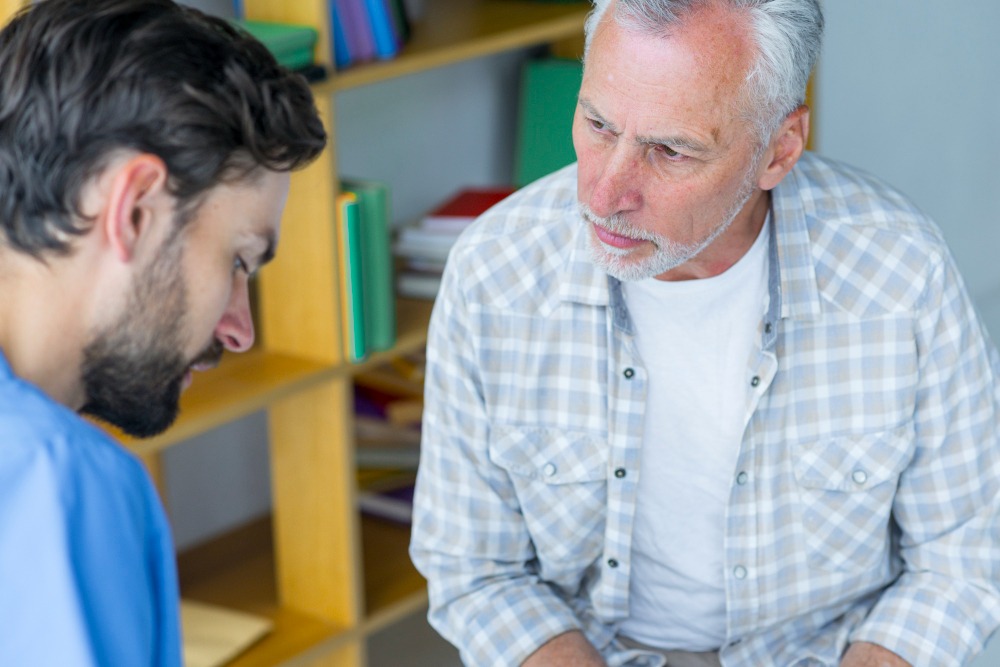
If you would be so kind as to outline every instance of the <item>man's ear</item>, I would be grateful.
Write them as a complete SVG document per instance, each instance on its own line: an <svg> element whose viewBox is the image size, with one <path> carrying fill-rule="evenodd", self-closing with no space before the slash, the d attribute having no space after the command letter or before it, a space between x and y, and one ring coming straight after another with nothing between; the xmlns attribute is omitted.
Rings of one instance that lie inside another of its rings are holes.
<svg viewBox="0 0 1000 667"><path fill-rule="evenodd" d="M172 213L169 204L172 199L166 191L167 169L161 158L151 154L137 154L114 166L115 172L108 195L103 224L108 245L117 258L125 263L131 261L140 242L146 239L155 227L154 223L161 217Z"/></svg>
<svg viewBox="0 0 1000 667"><path fill-rule="evenodd" d="M772 139L770 146L765 154L767 162L764 170L759 177L758 184L761 189L770 190L777 186L798 161L805 149L809 133L810 110L806 105L801 105L787 116L778 131Z"/></svg>

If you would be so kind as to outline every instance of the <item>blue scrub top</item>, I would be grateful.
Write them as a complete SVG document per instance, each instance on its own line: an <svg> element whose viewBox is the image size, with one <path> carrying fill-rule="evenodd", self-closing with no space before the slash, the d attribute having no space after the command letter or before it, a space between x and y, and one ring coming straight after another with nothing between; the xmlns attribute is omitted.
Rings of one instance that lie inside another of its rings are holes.
<svg viewBox="0 0 1000 667"><path fill-rule="evenodd" d="M0 665L51 667L178 667L182 664L175 556L169 526L158 497L141 462L105 434L14 375L0 351Z"/></svg>

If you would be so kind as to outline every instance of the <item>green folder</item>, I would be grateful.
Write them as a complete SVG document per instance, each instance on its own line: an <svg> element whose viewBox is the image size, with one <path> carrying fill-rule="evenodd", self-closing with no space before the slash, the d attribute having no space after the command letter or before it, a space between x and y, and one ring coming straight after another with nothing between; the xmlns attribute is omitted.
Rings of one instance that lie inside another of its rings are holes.
<svg viewBox="0 0 1000 667"><path fill-rule="evenodd" d="M521 89L517 141L515 148L515 165L514 182L517 187L521 187L575 161L576 157L572 141L572 125L578 93L582 79L582 63L576 60L557 58L548 58L528 61L522 71Z"/></svg>
<svg viewBox="0 0 1000 667"><path fill-rule="evenodd" d="M396 342L396 310L390 232L390 211L389 190L386 184L377 181L348 178L341 181L342 190L354 193L357 197L360 211L360 234L365 323L366 347L369 352L390 349Z"/></svg>

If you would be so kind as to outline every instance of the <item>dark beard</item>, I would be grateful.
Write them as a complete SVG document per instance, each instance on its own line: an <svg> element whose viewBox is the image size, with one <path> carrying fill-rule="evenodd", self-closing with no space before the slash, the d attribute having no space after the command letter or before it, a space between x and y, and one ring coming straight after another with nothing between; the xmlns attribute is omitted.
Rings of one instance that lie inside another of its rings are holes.
<svg viewBox="0 0 1000 667"><path fill-rule="evenodd" d="M131 436L142 438L153 436L166 430L175 420L179 411L179 401L186 365L180 355L162 350L132 350L133 354L123 354L113 339L102 339L85 349L83 382L88 400L80 411L115 425Z"/></svg>
<svg viewBox="0 0 1000 667"><path fill-rule="evenodd" d="M81 371L86 401L81 411L117 426L131 436L143 438L161 433L173 423L179 411L179 401L184 376L190 364L183 357L183 330L187 306L187 292L181 275L182 235L176 231L167 241L146 275L129 296L121 319L96 335L84 349Z"/></svg>

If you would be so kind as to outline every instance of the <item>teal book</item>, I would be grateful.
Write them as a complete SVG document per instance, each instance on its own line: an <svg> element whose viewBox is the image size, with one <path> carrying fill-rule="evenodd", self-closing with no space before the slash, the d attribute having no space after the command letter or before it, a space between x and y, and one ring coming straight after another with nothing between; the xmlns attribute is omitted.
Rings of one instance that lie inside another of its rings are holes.
<svg viewBox="0 0 1000 667"><path fill-rule="evenodd" d="M339 246L342 330L345 356L348 361L355 362L364 359L367 353L364 308L361 243L361 222L358 198L353 193L346 192L339 194L336 201L337 221L337 241Z"/></svg>
<svg viewBox="0 0 1000 667"><path fill-rule="evenodd" d="M521 187L575 161L576 157L572 141L572 124L582 77L582 64L577 60L554 58L527 61L522 71L515 153L514 184Z"/></svg>
<svg viewBox="0 0 1000 667"><path fill-rule="evenodd" d="M341 181L342 190L353 193L357 198L360 211L360 234L362 273L362 288L364 301L366 348L370 352L389 349L395 344L397 330L391 235L390 195L388 186L384 183L372 180L346 178Z"/></svg>

